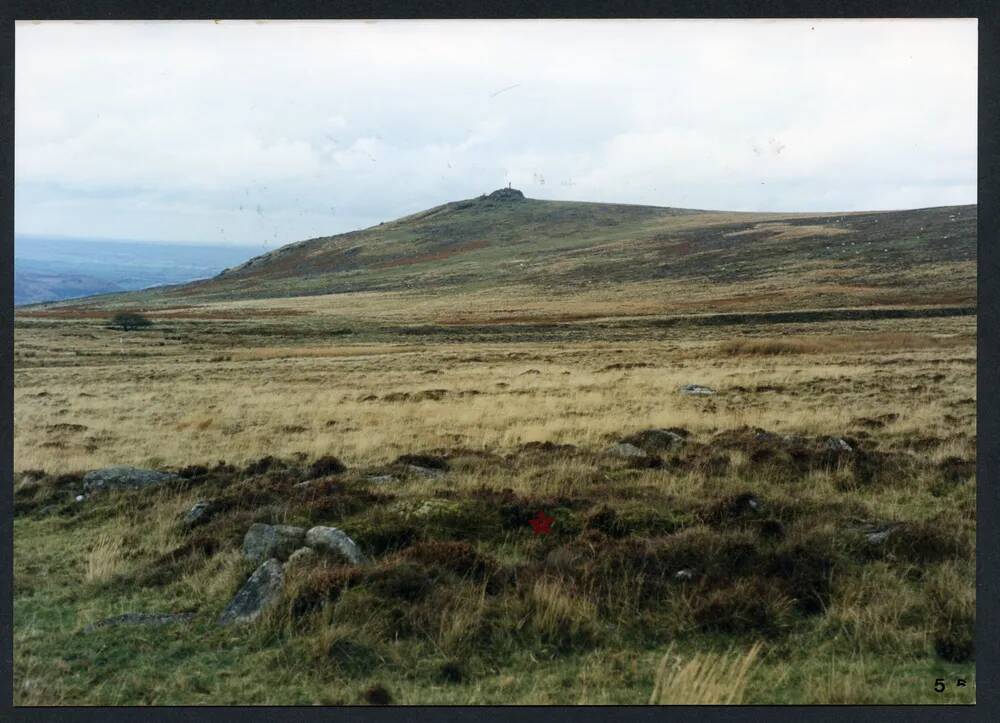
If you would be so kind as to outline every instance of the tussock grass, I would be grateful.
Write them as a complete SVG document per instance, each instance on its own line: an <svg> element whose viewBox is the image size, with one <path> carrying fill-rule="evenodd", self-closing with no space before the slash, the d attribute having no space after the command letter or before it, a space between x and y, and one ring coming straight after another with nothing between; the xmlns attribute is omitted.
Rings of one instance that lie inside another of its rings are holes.
<svg viewBox="0 0 1000 723"><path fill-rule="evenodd" d="M654 686L648 703L652 705L738 705L742 703L761 649L761 644L757 643L742 654L699 653L686 660L678 660L671 650L664 654L656 674Z"/></svg>
<svg viewBox="0 0 1000 723"><path fill-rule="evenodd" d="M951 348L969 345L973 341L967 336L937 336L884 332L874 334L810 336L787 338L737 339L721 343L718 348L718 353L726 355L761 356L795 354L842 354L877 351L895 352L909 350Z"/></svg>
<svg viewBox="0 0 1000 723"><path fill-rule="evenodd" d="M124 568L125 558L125 553L123 541L119 536L102 536L93 545L88 555L84 580L89 583L101 583L110 580Z"/></svg>
<svg viewBox="0 0 1000 723"><path fill-rule="evenodd" d="M464 336L462 330L379 338L378 324L456 314L454 298L422 298L418 310L346 296L275 301L308 307L310 314L253 320L254 304L236 304L219 324L172 319L123 355L84 320L36 319L18 331L18 346L34 355L19 361L15 391L15 678L18 703L355 704L381 684L395 703L634 703L679 702L677 680L697 703L969 702L970 689L939 696L926 682L975 672L975 412L974 319L872 321L740 328L759 340L821 340L822 350L791 354L721 353L734 329L665 330L630 339L598 320L590 339L561 339L559 328L540 341ZM280 603L250 628L216 628L214 620L253 570L239 548L252 523L339 526L355 539L372 561L358 569L322 558L289 569ZM78 504L82 471L116 462L181 469L183 480L163 489L91 495ZM610 445L646 429L686 429L687 443L647 464L609 456ZM128 611L194 611L192 623L155 629L123 628L77 636L81 625ZM517 303L472 295L468 315L497 322ZM347 325L332 301L356 315L372 311L371 324L349 338L322 336ZM199 499L211 502L210 518L188 530L179 520ZM623 301L617 289L589 292L588 314ZM556 519L550 535L534 535L528 521L540 510ZM442 477L421 477L404 465L441 460ZM557 317L559 300L527 300L534 314ZM717 394L697 399L677 393L686 382L711 386ZM868 544L864 530L897 525L882 544ZM826 451L828 436L846 439L852 453Z"/></svg>

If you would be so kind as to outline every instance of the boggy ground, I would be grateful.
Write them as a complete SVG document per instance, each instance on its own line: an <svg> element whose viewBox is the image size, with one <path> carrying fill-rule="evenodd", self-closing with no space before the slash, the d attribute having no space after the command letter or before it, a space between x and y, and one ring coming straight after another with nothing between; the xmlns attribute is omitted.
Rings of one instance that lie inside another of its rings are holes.
<svg viewBox="0 0 1000 723"><path fill-rule="evenodd" d="M975 700L975 318L946 318L603 332L585 341L514 340L501 344L363 329L344 336L294 335L293 321L255 347L232 343L271 319L216 328L176 318L126 342L92 318L18 322L15 421L15 692L17 704L398 703L692 703L684 691L705 691L700 702L799 703L967 703ZM254 624L220 629L217 616L252 570L239 548L253 522L336 526L349 534L372 560L362 567L323 557L289 568L281 601ZM149 490L98 493L76 502L83 471L117 462L173 469L182 480ZM170 626L84 629L91 623L127 612L192 612L195 617ZM743 659L749 665L745 678L725 675L705 661ZM624 439L647 449L644 457L616 458L607 449ZM199 501L209 502L209 514L193 528L182 525L183 514ZM658 446L649 428L671 428L685 440L675 447ZM555 519L549 535L536 534L528 522L541 511ZM685 383L706 384L717 393L702 398L678 394Z"/></svg>

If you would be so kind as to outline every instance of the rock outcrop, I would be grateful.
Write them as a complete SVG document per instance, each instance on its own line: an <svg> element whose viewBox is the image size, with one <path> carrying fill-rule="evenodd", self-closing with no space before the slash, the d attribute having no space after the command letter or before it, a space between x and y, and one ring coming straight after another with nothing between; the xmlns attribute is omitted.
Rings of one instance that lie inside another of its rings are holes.
<svg viewBox="0 0 1000 723"><path fill-rule="evenodd" d="M257 562L269 558L286 559L305 542L306 534L303 528L284 525L271 525L260 523L254 523L244 536L243 547L244 556L249 560Z"/></svg>
<svg viewBox="0 0 1000 723"><path fill-rule="evenodd" d="M218 619L218 625L227 625L235 623L248 623L257 619L265 610L276 602L280 596L284 580L283 566L277 559L271 558L261 564L237 593Z"/></svg>

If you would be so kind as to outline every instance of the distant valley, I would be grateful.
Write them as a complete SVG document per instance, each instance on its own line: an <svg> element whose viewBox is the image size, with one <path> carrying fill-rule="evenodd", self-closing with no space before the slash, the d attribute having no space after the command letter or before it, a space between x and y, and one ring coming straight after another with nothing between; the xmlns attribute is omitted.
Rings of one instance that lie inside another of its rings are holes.
<svg viewBox="0 0 1000 723"><path fill-rule="evenodd" d="M139 290L157 286L183 283L213 276L228 267L242 263L261 251L260 247L158 243L17 235L15 239L15 306L117 292Z"/></svg>

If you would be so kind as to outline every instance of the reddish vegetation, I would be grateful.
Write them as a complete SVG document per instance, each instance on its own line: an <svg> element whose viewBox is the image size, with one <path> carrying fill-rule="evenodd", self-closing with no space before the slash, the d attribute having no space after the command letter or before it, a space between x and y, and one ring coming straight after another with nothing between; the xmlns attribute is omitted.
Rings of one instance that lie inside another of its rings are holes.
<svg viewBox="0 0 1000 723"><path fill-rule="evenodd" d="M483 240L472 241L452 246L437 252L417 255L409 257L393 259L373 265L374 268L386 268L417 264L429 261L442 260L457 254L480 249L489 245L489 241Z"/></svg>

